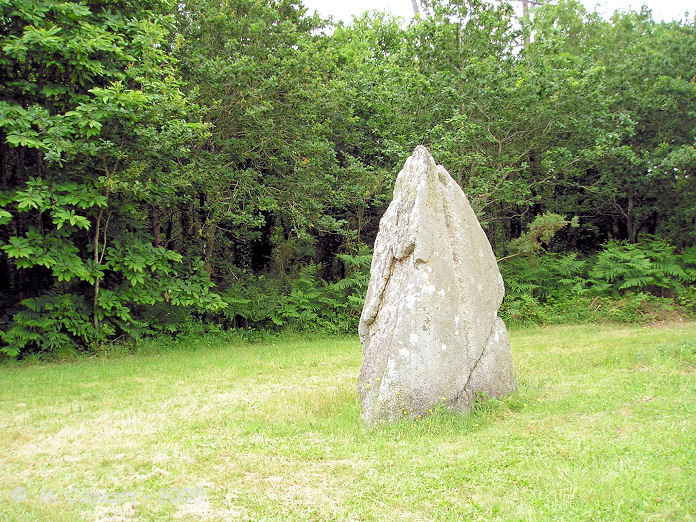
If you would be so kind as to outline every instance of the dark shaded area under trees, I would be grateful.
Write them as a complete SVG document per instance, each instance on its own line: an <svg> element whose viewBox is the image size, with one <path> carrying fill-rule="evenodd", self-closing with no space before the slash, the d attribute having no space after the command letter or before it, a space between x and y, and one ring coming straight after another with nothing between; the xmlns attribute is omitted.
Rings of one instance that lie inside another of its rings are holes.
<svg viewBox="0 0 696 522"><path fill-rule="evenodd" d="M501 261L509 293L503 312L513 321L595 320L616 309L615 320L632 320L655 311L696 312L696 147L696 31L693 22L654 23L648 11L617 14L608 22L572 0L535 8L519 23L511 7L473 0L421 2L421 16L408 24L380 13L367 14L348 25L330 25L291 0L90 1L10 0L0 5L0 350L6 354L94 348L113 340L184 330L194 324L255 328L284 327L352 331L367 280L371 246L397 171L416 144L425 144L466 191Z"/></svg>

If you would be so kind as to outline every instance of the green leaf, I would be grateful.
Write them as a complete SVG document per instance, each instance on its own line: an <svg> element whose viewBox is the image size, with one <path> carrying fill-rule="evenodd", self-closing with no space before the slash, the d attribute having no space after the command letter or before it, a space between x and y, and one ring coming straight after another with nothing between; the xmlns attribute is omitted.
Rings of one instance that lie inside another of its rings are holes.
<svg viewBox="0 0 696 522"><path fill-rule="evenodd" d="M5 251L8 257L22 259L20 258L28 259L35 253L35 249L31 245L30 241L24 238L14 236L9 238L9 244L0 247Z"/></svg>
<svg viewBox="0 0 696 522"><path fill-rule="evenodd" d="M5 225L9 223L12 219L12 215L10 212L0 209L0 225Z"/></svg>

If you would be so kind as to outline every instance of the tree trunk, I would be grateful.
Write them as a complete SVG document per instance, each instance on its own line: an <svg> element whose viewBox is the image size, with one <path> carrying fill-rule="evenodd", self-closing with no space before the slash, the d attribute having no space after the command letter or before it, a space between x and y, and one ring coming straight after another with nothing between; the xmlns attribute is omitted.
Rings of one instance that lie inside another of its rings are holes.
<svg viewBox="0 0 696 522"><path fill-rule="evenodd" d="M627 237L631 243L635 243L637 239L637 233L638 231L635 225L634 202L633 194L628 197L628 208L626 214L626 219Z"/></svg>
<svg viewBox="0 0 696 522"><path fill-rule="evenodd" d="M154 246L158 248L161 244L161 230L160 213L160 209L159 204L152 204L150 211L151 227L154 240Z"/></svg>
<svg viewBox="0 0 696 522"><path fill-rule="evenodd" d="M104 210L100 209L96 222L94 237L94 242L93 259L96 267L99 263L99 238L101 222ZM95 329L98 329L99 325L97 314L99 293L100 281L99 276L95 277L93 296L93 324Z"/></svg>
<svg viewBox="0 0 696 522"><path fill-rule="evenodd" d="M172 239L174 220L174 213L173 211L169 213L169 218L167 221L167 225L165 231L165 246L170 249L170 243Z"/></svg>
<svg viewBox="0 0 696 522"><path fill-rule="evenodd" d="M528 0L522 0L522 12L524 17L527 14L528 10ZM525 48L529 46L530 42L530 35L526 32L525 31L524 38L524 46Z"/></svg>
<svg viewBox="0 0 696 522"><path fill-rule="evenodd" d="M213 255L215 239L217 228L213 222L210 222L208 231L206 235L206 246L204 262L205 264L205 268L209 275L212 276L212 269L211 260Z"/></svg>

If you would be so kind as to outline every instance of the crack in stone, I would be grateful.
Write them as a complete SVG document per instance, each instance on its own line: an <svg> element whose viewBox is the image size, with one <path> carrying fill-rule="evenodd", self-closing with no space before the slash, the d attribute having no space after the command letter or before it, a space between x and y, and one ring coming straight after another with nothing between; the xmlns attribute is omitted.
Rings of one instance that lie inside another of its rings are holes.
<svg viewBox="0 0 696 522"><path fill-rule="evenodd" d="M389 266L386 277L379 290L379 294L375 301L377 303L374 308L374 312L370 311L369 316L364 319L365 325L371 325L377 318L383 306L385 293L394 270L394 266L397 260L390 251L389 256Z"/></svg>
<svg viewBox="0 0 696 522"><path fill-rule="evenodd" d="M473 374L486 351L486 349L488 346L488 342L493 334L496 328L496 323L494 320L493 326L486 340L486 342L479 356L476 360L464 385L461 391L468 394L470 391L468 388L468 386Z"/></svg>
<svg viewBox="0 0 696 522"><path fill-rule="evenodd" d="M384 302L384 295L394 272L394 268L398 260L394 257L392 252L387 275L380 293L373 319L368 323L365 324L371 324L378 316L383 306Z"/></svg>

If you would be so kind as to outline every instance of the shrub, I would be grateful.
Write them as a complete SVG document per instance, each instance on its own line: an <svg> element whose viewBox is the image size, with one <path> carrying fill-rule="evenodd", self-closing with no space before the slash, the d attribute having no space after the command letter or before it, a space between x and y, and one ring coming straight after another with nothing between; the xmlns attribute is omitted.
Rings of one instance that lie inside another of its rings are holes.
<svg viewBox="0 0 696 522"><path fill-rule="evenodd" d="M500 267L506 286L506 296L500 311L501 317L512 324L551 324L585 322L621 322L632 323L671 319L686 315L696 315L696 288L688 284L696 280L696 247L677 254L670 245L659 239L650 238L639 244L632 244L614 241L607 243L602 251L583 260L576 253L568 254L541 253L535 257L520 257L503 262Z"/></svg>
<svg viewBox="0 0 696 522"><path fill-rule="evenodd" d="M693 276L688 273L680 264L679 256L675 255L673 247L661 239L648 239L639 244L615 241L608 242L597 256L589 275L590 285L593 293L597 295L610 295L617 298L632 292L645 292L659 296L671 296L680 294L684 288L684 284L694 280Z"/></svg>

